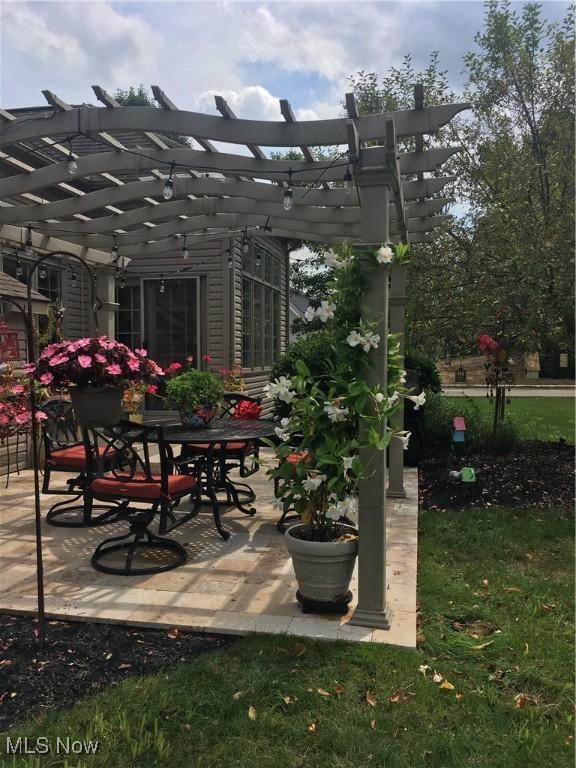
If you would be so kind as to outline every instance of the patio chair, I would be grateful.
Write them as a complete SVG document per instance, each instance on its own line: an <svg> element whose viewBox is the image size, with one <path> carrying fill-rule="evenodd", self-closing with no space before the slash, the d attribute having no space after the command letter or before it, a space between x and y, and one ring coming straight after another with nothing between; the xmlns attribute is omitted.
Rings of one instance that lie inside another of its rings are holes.
<svg viewBox="0 0 576 768"><path fill-rule="evenodd" d="M95 477L90 486L94 497L101 500L116 500L119 504L118 519L127 523L130 529L125 534L107 539L99 544L91 559L94 568L102 572L123 575L141 575L167 571L182 565L187 559L186 550L177 542L154 533L149 529L155 517L159 514L159 531L164 532L195 516L200 510L200 490L195 477L190 474L173 474L174 462L169 445L165 442L161 427L140 425L129 421L123 421L111 428L91 428L86 430L87 439L97 448L91 459L97 463ZM190 496L193 502L193 510L177 521L173 509L184 496ZM111 470L106 470L106 460L108 456L116 457ZM168 520L173 522L169 529ZM122 562L116 562L119 555ZM153 455L157 463L153 464Z"/></svg>
<svg viewBox="0 0 576 768"><path fill-rule="evenodd" d="M53 397L41 406L47 418L43 426L44 456L42 494L73 497L53 504L47 514L46 519L49 524L61 527L88 527L106 524L114 521L117 508L117 504L95 505L90 490L91 478L88 471L85 443L80 437L71 402ZM66 487L51 487L52 473L72 475L66 482ZM93 510L102 510L101 514L93 517ZM82 498L82 504L75 503Z"/></svg>

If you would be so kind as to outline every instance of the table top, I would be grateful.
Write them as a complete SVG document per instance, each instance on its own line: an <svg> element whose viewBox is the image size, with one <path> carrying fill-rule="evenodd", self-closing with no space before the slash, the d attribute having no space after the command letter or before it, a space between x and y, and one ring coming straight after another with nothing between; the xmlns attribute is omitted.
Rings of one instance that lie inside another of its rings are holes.
<svg viewBox="0 0 576 768"><path fill-rule="evenodd" d="M182 426L174 416L144 418L144 423L148 425L162 425L165 440L169 443L183 444L188 443L209 443L207 444L245 441L274 436L277 424L273 420L265 419L234 419L224 418L214 420L209 427L191 430Z"/></svg>

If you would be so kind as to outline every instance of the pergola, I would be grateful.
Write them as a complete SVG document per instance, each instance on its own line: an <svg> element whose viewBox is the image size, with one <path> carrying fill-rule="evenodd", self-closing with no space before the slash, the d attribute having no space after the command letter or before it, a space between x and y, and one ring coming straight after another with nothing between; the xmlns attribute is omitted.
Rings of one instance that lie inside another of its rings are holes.
<svg viewBox="0 0 576 768"><path fill-rule="evenodd" d="M257 230L258 235L333 244L344 242L366 249L387 242L429 242L443 221L442 210L452 199L440 196L443 188L455 177L438 175L440 167L459 147L424 149L424 135L436 133L468 104L424 107L423 88L415 86L415 109L359 116L353 94L345 94L346 116L335 119L298 122L289 103L281 99L278 110L283 119L275 122L238 119L223 97L215 97L219 116L180 110L157 85L151 87L158 106L122 106L99 85L92 88L101 106L68 104L50 91L43 91L49 107L0 112L0 237L13 241L25 226L31 247L62 251L62 241L70 251L84 256L108 251L115 264L145 254L163 256L182 250L184 244L203 243ZM353 620L362 625L388 628L390 619L386 603L386 462L384 454L369 457L376 471L361 483L359 505L360 546L358 607ZM366 319L377 319L380 337L404 330L404 266L394 265L390 271L382 269L364 299L363 312ZM389 463L389 494L403 496L403 456L400 441L392 441ZM373 383L387 381L387 348L384 343L374 352ZM300 149L303 161L269 159L262 148ZM317 147L336 147L331 161L316 159ZM415 151L399 152L399 139L414 138Z"/></svg>

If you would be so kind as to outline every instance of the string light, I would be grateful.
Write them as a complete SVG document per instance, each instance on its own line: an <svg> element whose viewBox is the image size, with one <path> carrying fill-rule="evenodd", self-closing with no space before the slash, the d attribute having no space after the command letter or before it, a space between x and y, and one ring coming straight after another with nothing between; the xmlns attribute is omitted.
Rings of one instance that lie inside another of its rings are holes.
<svg viewBox="0 0 576 768"><path fill-rule="evenodd" d="M117 237L118 236L114 235L114 242L113 246L111 250L111 257L115 260L117 261L119 257L119 251L117 243Z"/></svg>
<svg viewBox="0 0 576 768"><path fill-rule="evenodd" d="M22 276L23 272L22 264L21 263L20 259L20 255L18 252L16 260L16 276L18 277Z"/></svg>
<svg viewBox="0 0 576 768"><path fill-rule="evenodd" d="M159 288L159 292L162 294L164 294L166 289L165 285L165 281L163 277L163 275L161 275L160 285Z"/></svg>
<svg viewBox="0 0 576 768"><path fill-rule="evenodd" d="M174 163L172 163L170 169L170 177L166 180L162 191L162 195L165 200L171 200L174 194L174 186L173 177L174 167Z"/></svg>
<svg viewBox="0 0 576 768"><path fill-rule="evenodd" d="M233 265L233 261L231 252L229 250L228 253L228 269L232 269Z"/></svg>
<svg viewBox="0 0 576 768"><path fill-rule="evenodd" d="M41 264L39 271L39 278L43 280L44 279L46 278L47 273L44 264Z"/></svg>
<svg viewBox="0 0 576 768"><path fill-rule="evenodd" d="M348 166L344 175L344 188L346 193L349 194L351 193L353 186L353 178L349 166Z"/></svg>
<svg viewBox="0 0 576 768"><path fill-rule="evenodd" d="M290 211L293 207L293 202L292 179L292 168L288 172L288 186L284 192L283 200L282 204L284 209L286 212Z"/></svg>
<svg viewBox="0 0 576 768"><path fill-rule="evenodd" d="M72 288L76 288L77 286L77 282L76 275L75 271L72 271L71 274L71 286Z"/></svg>
<svg viewBox="0 0 576 768"><path fill-rule="evenodd" d="M184 235L184 240L182 250L182 258L186 260L187 259L189 258L189 250L187 246L187 235Z"/></svg>
<svg viewBox="0 0 576 768"><path fill-rule="evenodd" d="M32 238L32 234L31 227L29 224L27 227L27 231L25 249L25 254L29 256L33 256Z"/></svg>
<svg viewBox="0 0 576 768"><path fill-rule="evenodd" d="M77 161L72 151L72 144L71 139L68 140L69 146L69 152L67 161L68 165L68 173L71 175L76 175L78 171Z"/></svg>

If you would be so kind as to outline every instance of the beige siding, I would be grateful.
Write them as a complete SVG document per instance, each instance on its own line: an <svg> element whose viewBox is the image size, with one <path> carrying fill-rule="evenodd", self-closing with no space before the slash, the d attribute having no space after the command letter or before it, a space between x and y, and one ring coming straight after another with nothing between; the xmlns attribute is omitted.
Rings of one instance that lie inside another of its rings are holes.
<svg viewBox="0 0 576 768"><path fill-rule="evenodd" d="M15 475L18 469L23 470L29 466L30 451L28 435L20 435L7 438L0 442L0 477L4 478L0 487L0 494L6 480L6 476L9 472L11 476Z"/></svg>

